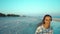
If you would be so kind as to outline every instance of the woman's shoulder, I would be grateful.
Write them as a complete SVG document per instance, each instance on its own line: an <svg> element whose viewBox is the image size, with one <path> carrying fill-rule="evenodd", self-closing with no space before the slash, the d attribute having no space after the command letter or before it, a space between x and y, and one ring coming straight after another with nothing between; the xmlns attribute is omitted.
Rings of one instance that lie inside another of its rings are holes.
<svg viewBox="0 0 60 34"><path fill-rule="evenodd" d="M37 27L37 29L41 29L42 27L42 25L41 25Z"/></svg>
<svg viewBox="0 0 60 34"><path fill-rule="evenodd" d="M42 31L42 25L41 25L37 27L37 31Z"/></svg>

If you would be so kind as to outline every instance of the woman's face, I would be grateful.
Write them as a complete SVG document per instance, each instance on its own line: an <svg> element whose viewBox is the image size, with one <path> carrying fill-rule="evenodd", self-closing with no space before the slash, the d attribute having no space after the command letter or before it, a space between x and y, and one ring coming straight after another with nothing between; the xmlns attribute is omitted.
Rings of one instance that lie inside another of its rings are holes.
<svg viewBox="0 0 60 34"><path fill-rule="evenodd" d="M46 16L44 21L47 26L50 26L51 18L52 17Z"/></svg>

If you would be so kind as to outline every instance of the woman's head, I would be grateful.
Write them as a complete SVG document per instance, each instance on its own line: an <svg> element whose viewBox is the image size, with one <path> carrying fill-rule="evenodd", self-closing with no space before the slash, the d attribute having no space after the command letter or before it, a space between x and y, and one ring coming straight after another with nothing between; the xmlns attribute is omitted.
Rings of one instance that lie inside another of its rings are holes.
<svg viewBox="0 0 60 34"><path fill-rule="evenodd" d="M45 23L49 25L52 20L52 17L49 15L45 15L42 21L44 25Z"/></svg>
<svg viewBox="0 0 60 34"><path fill-rule="evenodd" d="M50 22L52 21L52 17L49 15L45 15L42 22L45 27L48 28L50 27Z"/></svg>
<svg viewBox="0 0 60 34"><path fill-rule="evenodd" d="M45 24L48 28L50 25L51 20L52 22L52 17L51 16L47 14L48 15L45 15L41 23L38 24L38 26L43 25L41 24Z"/></svg>

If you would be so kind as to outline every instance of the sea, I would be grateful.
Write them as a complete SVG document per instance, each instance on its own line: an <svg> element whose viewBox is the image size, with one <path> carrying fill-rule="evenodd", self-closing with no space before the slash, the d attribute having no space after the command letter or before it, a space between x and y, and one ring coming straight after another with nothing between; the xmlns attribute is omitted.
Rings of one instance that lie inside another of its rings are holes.
<svg viewBox="0 0 60 34"><path fill-rule="evenodd" d="M36 29L38 24L41 23L42 19L41 18L31 17L0 17L0 34L35 34ZM52 21L51 24L50 24L53 29L53 34L60 34L60 22L58 21Z"/></svg>

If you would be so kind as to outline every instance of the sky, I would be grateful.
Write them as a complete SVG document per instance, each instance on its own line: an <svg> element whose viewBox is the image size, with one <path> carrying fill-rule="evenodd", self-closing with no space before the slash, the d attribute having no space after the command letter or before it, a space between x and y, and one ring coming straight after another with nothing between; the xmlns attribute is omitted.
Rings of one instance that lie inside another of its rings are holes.
<svg viewBox="0 0 60 34"><path fill-rule="evenodd" d="M0 13L9 14L15 14L22 15L35 16L43 16L41 15L49 14L55 16L60 16L60 0L0 0Z"/></svg>

